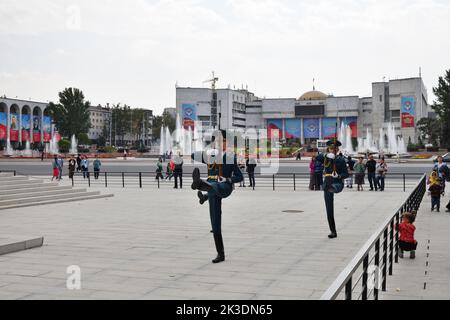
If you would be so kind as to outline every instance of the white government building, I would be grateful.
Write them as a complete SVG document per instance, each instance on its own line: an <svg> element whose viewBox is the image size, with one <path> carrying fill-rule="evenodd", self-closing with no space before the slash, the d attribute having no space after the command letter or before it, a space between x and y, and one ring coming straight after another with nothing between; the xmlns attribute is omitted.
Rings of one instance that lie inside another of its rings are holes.
<svg viewBox="0 0 450 320"><path fill-rule="evenodd" d="M197 121L201 123L204 130L218 127L218 118L220 118L220 129L239 128L264 128L269 129L276 128L280 129L280 138L288 139L292 138L298 139L305 144L309 144L319 139L327 139L335 134L336 122L349 125L352 129L352 138L360 137L365 138L367 130L373 134L378 136L379 128L386 128L389 122L395 127L397 134L406 141L417 142L419 135L416 124L420 119L428 117L430 109L428 102L427 90L421 77L415 77L372 83L372 95L368 97L360 97L356 95L342 96L335 96L315 90L306 92L297 98L259 98L247 90L223 89L197 88L181 87L176 87L176 104L177 112L186 127Z"/></svg>

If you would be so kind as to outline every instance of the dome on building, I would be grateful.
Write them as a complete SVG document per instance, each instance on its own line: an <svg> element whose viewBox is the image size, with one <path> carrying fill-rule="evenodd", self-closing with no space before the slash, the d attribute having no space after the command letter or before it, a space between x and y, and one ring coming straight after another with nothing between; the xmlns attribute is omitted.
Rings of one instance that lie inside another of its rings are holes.
<svg viewBox="0 0 450 320"><path fill-rule="evenodd" d="M304 100L323 100L327 98L327 95L322 92L314 90L313 91L309 91L305 93L300 97L299 96L298 100L306 101Z"/></svg>

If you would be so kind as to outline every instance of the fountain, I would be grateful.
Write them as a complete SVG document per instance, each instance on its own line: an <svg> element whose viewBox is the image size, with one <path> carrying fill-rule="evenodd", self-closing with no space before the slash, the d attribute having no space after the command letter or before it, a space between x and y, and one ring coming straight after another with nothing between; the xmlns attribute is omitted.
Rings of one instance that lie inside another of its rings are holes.
<svg viewBox="0 0 450 320"><path fill-rule="evenodd" d="M27 157L32 157L32 152L30 144L30 142L28 139L26 142L25 148L22 153L22 156Z"/></svg>
<svg viewBox="0 0 450 320"><path fill-rule="evenodd" d="M165 131L163 126L161 126L160 133L160 143L159 154L162 155L164 154L166 150L165 149L165 135L164 137Z"/></svg>
<svg viewBox="0 0 450 320"><path fill-rule="evenodd" d="M195 123L194 132L194 138L193 136L194 142L194 151L202 151L203 149L203 143L201 137L201 122L196 121L198 122Z"/></svg>
<svg viewBox="0 0 450 320"><path fill-rule="evenodd" d="M78 153L77 144L78 146L77 140L74 134L73 134L71 138L71 144L70 151L69 149L70 154L75 155Z"/></svg>
<svg viewBox="0 0 450 320"><path fill-rule="evenodd" d="M350 126L349 125L345 125L344 122L341 122L340 130L339 130L337 139L342 143L341 149L343 153L347 155L351 155L355 153L352 143L352 130Z"/></svg>
<svg viewBox="0 0 450 320"><path fill-rule="evenodd" d="M169 153L172 152L173 154L173 146L172 137L171 135L168 127L166 127L165 142L165 151Z"/></svg>
<svg viewBox="0 0 450 320"><path fill-rule="evenodd" d="M50 141L49 148L49 153L54 155L59 154L59 150L58 143L56 140L56 136L54 133Z"/></svg>
<svg viewBox="0 0 450 320"><path fill-rule="evenodd" d="M4 155L8 156L12 156L14 155L14 151L11 145L10 139L9 138L7 139L6 148L4 152Z"/></svg>
<svg viewBox="0 0 450 320"><path fill-rule="evenodd" d="M377 153L383 156L385 155L389 157L396 156L403 157L408 155L407 151L403 137L398 137L394 126L389 122L386 126L387 145L385 139L385 130L382 128L379 129L378 145L376 145L371 132L367 128L366 134L366 138L358 138L358 153L363 154L375 154Z"/></svg>

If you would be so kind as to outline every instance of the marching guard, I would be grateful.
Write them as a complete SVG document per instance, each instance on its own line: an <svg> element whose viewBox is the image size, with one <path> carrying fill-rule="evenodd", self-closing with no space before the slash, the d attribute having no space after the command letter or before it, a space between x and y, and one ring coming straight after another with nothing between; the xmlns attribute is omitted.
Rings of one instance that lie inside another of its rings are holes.
<svg viewBox="0 0 450 320"><path fill-rule="evenodd" d="M224 261L225 257L221 226L222 208L222 199L229 197L234 189L233 184L243 181L242 173L237 164L237 160L234 154L226 156L226 135L225 130L219 130L222 137L222 147L223 153L218 150L220 143L212 142L216 145L216 149L211 149L206 155L202 152L197 152L192 155L192 159L206 163L208 168L208 177L205 181L200 178L200 170L195 168L192 175L193 181L191 186L193 190L198 190L197 194L201 205L208 200L209 206L210 218L215 245L217 252L217 257L211 261L217 263Z"/></svg>
<svg viewBox="0 0 450 320"><path fill-rule="evenodd" d="M343 181L349 176L346 164L344 157L338 154L341 143L335 138L327 142L327 150L325 154L320 154L316 157L316 161L323 163L324 167L324 182L323 186L325 203L329 227L331 232L328 236L331 239L337 237L337 234L334 216L334 194L342 191L344 187Z"/></svg>

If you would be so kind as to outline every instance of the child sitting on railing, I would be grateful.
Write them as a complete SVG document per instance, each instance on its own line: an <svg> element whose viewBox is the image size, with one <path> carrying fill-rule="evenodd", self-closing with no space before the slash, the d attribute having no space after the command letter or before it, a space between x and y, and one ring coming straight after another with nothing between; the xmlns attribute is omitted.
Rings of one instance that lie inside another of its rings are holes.
<svg viewBox="0 0 450 320"><path fill-rule="evenodd" d="M399 241L399 257L402 258L404 257L404 251L410 251L410 259L415 259L415 251L417 247L417 242L414 238L414 233L416 228L413 223L415 219L413 213L407 212L402 215L402 222L398 225L396 227L400 234Z"/></svg>

